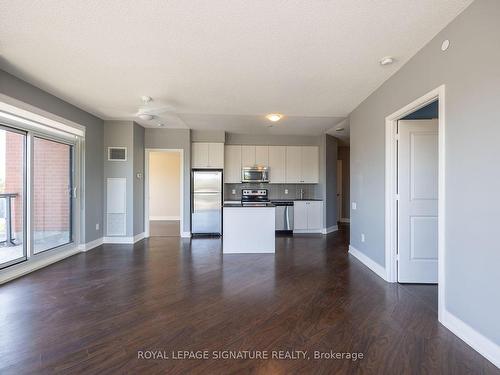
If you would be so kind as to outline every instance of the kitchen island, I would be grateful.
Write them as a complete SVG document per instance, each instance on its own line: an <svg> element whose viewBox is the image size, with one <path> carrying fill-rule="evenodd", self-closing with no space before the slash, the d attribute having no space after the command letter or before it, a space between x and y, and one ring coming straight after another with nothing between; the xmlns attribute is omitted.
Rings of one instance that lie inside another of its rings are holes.
<svg viewBox="0 0 500 375"><path fill-rule="evenodd" d="M269 203L265 203L249 205L238 203L225 203L223 206L223 253L275 253L275 206Z"/></svg>

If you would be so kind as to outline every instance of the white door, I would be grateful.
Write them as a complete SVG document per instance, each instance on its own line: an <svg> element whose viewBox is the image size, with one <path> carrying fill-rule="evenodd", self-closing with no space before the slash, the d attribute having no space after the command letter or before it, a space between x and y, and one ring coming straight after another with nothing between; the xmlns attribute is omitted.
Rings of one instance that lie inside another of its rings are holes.
<svg viewBox="0 0 500 375"><path fill-rule="evenodd" d="M340 222L342 218L342 203L343 199L342 184L342 160L337 160L337 221Z"/></svg>
<svg viewBox="0 0 500 375"><path fill-rule="evenodd" d="M286 183L299 183L301 180L301 158L302 160L301 151L302 151L300 146L286 146Z"/></svg>
<svg viewBox="0 0 500 375"><path fill-rule="evenodd" d="M286 183L285 177L286 155L286 146L269 146L268 156L269 156L270 181L270 183Z"/></svg>
<svg viewBox="0 0 500 375"><path fill-rule="evenodd" d="M398 122L399 143L398 148L398 191L399 195L398 210L398 281L404 283L437 283L438 279L438 119L434 120L403 120Z"/></svg>
<svg viewBox="0 0 500 375"><path fill-rule="evenodd" d="M301 177L300 182L305 183L319 183L319 148L316 146L301 146Z"/></svg>
<svg viewBox="0 0 500 375"><path fill-rule="evenodd" d="M224 179L226 183L241 183L241 146L237 145L229 145L225 146L224 159L225 157L224 170Z"/></svg>

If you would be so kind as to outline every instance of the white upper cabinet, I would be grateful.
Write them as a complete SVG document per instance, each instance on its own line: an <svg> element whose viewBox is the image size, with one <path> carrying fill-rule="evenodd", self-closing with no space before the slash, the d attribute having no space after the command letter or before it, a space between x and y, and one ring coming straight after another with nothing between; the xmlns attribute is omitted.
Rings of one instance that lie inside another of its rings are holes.
<svg viewBox="0 0 500 375"><path fill-rule="evenodd" d="M269 146L268 151L268 164L270 171L270 183L285 183L286 181L285 177L286 173L286 146Z"/></svg>
<svg viewBox="0 0 500 375"><path fill-rule="evenodd" d="M316 146L304 146L300 148L302 152L301 165L301 171L302 177L301 182L306 183L319 183L319 148Z"/></svg>
<svg viewBox="0 0 500 375"><path fill-rule="evenodd" d="M241 183L241 168L242 164L241 160L242 152L242 147L238 145L225 145L225 151L224 155L225 159L224 170L224 179L225 183Z"/></svg>
<svg viewBox="0 0 500 375"><path fill-rule="evenodd" d="M197 142L193 142L192 145L192 163L191 161L192 168L207 168L220 169L224 168L224 143L213 143Z"/></svg>
<svg viewBox="0 0 500 375"><path fill-rule="evenodd" d="M267 167L269 164L269 146L255 146L255 160L254 164L257 165Z"/></svg>
<svg viewBox="0 0 500 375"><path fill-rule="evenodd" d="M212 168L223 169L224 167L224 144L222 143L208 143L209 149L208 157L209 161L209 167Z"/></svg>
<svg viewBox="0 0 500 375"><path fill-rule="evenodd" d="M286 183L319 183L319 148L316 146L286 146Z"/></svg>
<svg viewBox="0 0 500 375"><path fill-rule="evenodd" d="M286 183L297 183L301 182L302 177L301 170L301 146L286 146Z"/></svg>
<svg viewBox="0 0 500 375"><path fill-rule="evenodd" d="M251 167L255 165L255 158L256 146L252 146L244 145L242 146L241 147L241 166L244 167Z"/></svg>

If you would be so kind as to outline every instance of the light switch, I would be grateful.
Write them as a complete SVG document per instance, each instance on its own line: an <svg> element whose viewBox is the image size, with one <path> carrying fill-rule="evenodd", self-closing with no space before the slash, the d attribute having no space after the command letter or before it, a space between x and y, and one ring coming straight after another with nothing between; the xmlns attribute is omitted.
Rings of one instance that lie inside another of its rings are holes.
<svg viewBox="0 0 500 375"><path fill-rule="evenodd" d="M357 209L357 203L356 202L352 202L352 209L355 210Z"/></svg>
<svg viewBox="0 0 500 375"><path fill-rule="evenodd" d="M365 235L363 232L361 235L361 242L365 242Z"/></svg>
<svg viewBox="0 0 500 375"><path fill-rule="evenodd" d="M96 223L95 228L97 230L99 230L99 223Z"/></svg>

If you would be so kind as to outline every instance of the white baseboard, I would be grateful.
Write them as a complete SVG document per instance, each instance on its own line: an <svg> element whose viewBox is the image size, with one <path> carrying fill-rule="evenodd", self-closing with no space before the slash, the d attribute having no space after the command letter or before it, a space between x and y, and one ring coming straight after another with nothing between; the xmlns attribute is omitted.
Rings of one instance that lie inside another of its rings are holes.
<svg viewBox="0 0 500 375"><path fill-rule="evenodd" d="M293 232L295 234L323 234L323 229L310 229L300 230L294 229Z"/></svg>
<svg viewBox="0 0 500 375"><path fill-rule="evenodd" d="M143 233L138 234L133 237L133 243L135 243L145 238L145 232L141 232Z"/></svg>
<svg viewBox="0 0 500 375"><path fill-rule="evenodd" d="M335 226L331 226L327 228L323 228L322 230L322 234L328 234L333 232L338 231L338 225L333 225Z"/></svg>
<svg viewBox="0 0 500 375"><path fill-rule="evenodd" d="M36 256L32 257L28 260L24 262L11 266L5 269L0 271L0 284L4 283L19 277L57 262L61 260L81 252L78 246L62 251L57 252L49 256L45 256L46 254L42 257L37 258Z"/></svg>
<svg viewBox="0 0 500 375"><path fill-rule="evenodd" d="M182 232L181 235L182 238L190 238L191 236L191 232L189 231L185 231L187 232Z"/></svg>
<svg viewBox="0 0 500 375"><path fill-rule="evenodd" d="M149 220L152 221L178 221L180 220L180 216L150 216Z"/></svg>
<svg viewBox="0 0 500 375"><path fill-rule="evenodd" d="M386 273L385 268L380 265L367 256L366 255L355 248L353 246L349 245L349 253L359 260L361 262L384 280L387 281L386 278Z"/></svg>
<svg viewBox="0 0 500 375"><path fill-rule="evenodd" d="M120 236L114 237L104 237L103 239L103 243L108 244L133 244L145 238L145 232L142 232L142 233L132 236L118 237Z"/></svg>
<svg viewBox="0 0 500 375"><path fill-rule="evenodd" d="M500 346L489 339L474 329L450 312L444 309L441 323L454 334L492 363L497 367L500 368Z"/></svg>
<svg viewBox="0 0 500 375"><path fill-rule="evenodd" d="M342 223L350 223L350 218L341 218L339 221Z"/></svg>
<svg viewBox="0 0 500 375"><path fill-rule="evenodd" d="M103 238L104 237L102 237L95 240L88 242L84 244L80 244L79 246L79 250L85 252L90 250L103 244L104 243Z"/></svg>

